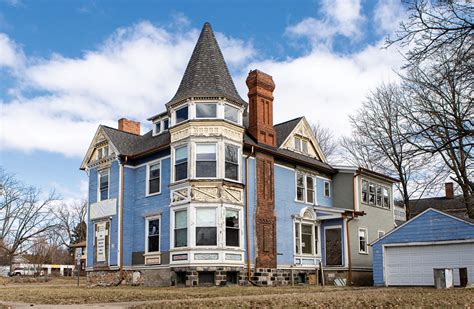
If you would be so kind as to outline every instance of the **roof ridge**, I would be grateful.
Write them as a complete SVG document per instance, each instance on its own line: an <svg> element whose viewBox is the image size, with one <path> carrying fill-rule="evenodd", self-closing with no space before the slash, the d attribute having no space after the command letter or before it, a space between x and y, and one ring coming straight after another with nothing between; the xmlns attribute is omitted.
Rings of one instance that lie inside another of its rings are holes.
<svg viewBox="0 0 474 309"><path fill-rule="evenodd" d="M117 129L118 128L109 127L111 126L103 125L102 124L99 126L114 130L115 131L128 134L138 137L142 137L144 135L140 135L133 133L129 132Z"/></svg>
<svg viewBox="0 0 474 309"><path fill-rule="evenodd" d="M296 120L300 120L305 116L302 116L298 117L282 122L274 125L274 127L277 126L282 125Z"/></svg>

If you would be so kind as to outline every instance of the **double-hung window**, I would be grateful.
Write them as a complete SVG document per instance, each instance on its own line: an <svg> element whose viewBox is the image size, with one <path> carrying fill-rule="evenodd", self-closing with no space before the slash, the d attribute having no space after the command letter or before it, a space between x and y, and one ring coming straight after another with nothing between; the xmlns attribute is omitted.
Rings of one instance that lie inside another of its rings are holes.
<svg viewBox="0 0 474 309"><path fill-rule="evenodd" d="M216 212L216 208L196 208L196 233L195 237L196 241L196 246L217 246L217 235Z"/></svg>
<svg viewBox="0 0 474 309"><path fill-rule="evenodd" d="M160 222L159 218L149 218L151 219L147 219L147 243L146 252L159 252L160 250Z"/></svg>
<svg viewBox="0 0 474 309"><path fill-rule="evenodd" d="M182 107L178 109L177 109L175 113L176 119L175 123L177 124L182 122L188 120L189 116L188 109L188 105L186 105Z"/></svg>
<svg viewBox="0 0 474 309"><path fill-rule="evenodd" d="M304 185L305 179L305 175L300 173L297 173L297 200L300 201L304 202L305 198L304 196L305 192L305 183Z"/></svg>
<svg viewBox="0 0 474 309"><path fill-rule="evenodd" d="M197 103L196 106L196 118L216 118L217 116L217 104L215 103Z"/></svg>
<svg viewBox="0 0 474 309"><path fill-rule="evenodd" d="M188 149L187 145L183 146L182 146L175 149L175 163L174 167L175 171L175 181L177 181L188 178Z"/></svg>
<svg viewBox="0 0 474 309"><path fill-rule="evenodd" d="M217 161L216 148L216 144L196 144L196 177L203 178L215 178L217 174Z"/></svg>
<svg viewBox="0 0 474 309"><path fill-rule="evenodd" d="M382 187L378 185L376 187L376 205L378 206L382 206Z"/></svg>
<svg viewBox="0 0 474 309"><path fill-rule="evenodd" d="M318 255L318 242L319 226L315 224L308 222L295 222L295 254L300 255L302 254L307 255Z"/></svg>
<svg viewBox="0 0 474 309"><path fill-rule="evenodd" d="M384 187L383 190L383 207L386 208L390 208L390 197L388 188Z"/></svg>
<svg viewBox="0 0 474 309"><path fill-rule="evenodd" d="M225 178L235 180L237 181L239 176L239 148L235 146L227 144L225 146Z"/></svg>
<svg viewBox="0 0 474 309"><path fill-rule="evenodd" d="M368 181L364 180L362 180L362 202L367 203L368 203Z"/></svg>
<svg viewBox="0 0 474 309"><path fill-rule="evenodd" d="M175 211L174 216L174 246L175 248L180 247L186 247L187 245L187 210L178 210L180 211Z"/></svg>
<svg viewBox="0 0 474 309"><path fill-rule="evenodd" d="M101 201L109 199L109 170L107 169L108 170L103 170L99 172L99 199L97 200Z"/></svg>
<svg viewBox="0 0 474 309"><path fill-rule="evenodd" d="M373 183L369 183L369 203L370 205L374 205L375 203L375 185Z"/></svg>
<svg viewBox="0 0 474 309"><path fill-rule="evenodd" d="M301 152L302 148L302 140L299 138L295 137L295 141L294 139L295 145L295 149L300 152Z"/></svg>
<svg viewBox="0 0 474 309"><path fill-rule="evenodd" d="M314 181L313 177L307 176L306 177L306 202L309 203L313 204L314 202Z"/></svg>
<svg viewBox="0 0 474 309"><path fill-rule="evenodd" d="M359 253L366 254L368 253L368 248L367 243L368 245L367 236L367 229L359 228L358 232L359 240Z"/></svg>
<svg viewBox="0 0 474 309"><path fill-rule="evenodd" d="M226 246L240 247L239 246L240 233L239 218L239 212L236 210L227 209L226 212Z"/></svg>
<svg viewBox="0 0 474 309"><path fill-rule="evenodd" d="M330 195L330 182L328 181L324 181L324 196L326 197L330 197L331 193Z"/></svg>
<svg viewBox="0 0 474 309"><path fill-rule="evenodd" d="M224 119L232 122L237 123L239 122L239 112L238 108L236 108L227 104L225 104L224 111Z"/></svg>
<svg viewBox="0 0 474 309"><path fill-rule="evenodd" d="M160 162L159 162L148 165L148 176L147 174L148 182L148 190L147 194L149 195L159 193L160 191Z"/></svg>

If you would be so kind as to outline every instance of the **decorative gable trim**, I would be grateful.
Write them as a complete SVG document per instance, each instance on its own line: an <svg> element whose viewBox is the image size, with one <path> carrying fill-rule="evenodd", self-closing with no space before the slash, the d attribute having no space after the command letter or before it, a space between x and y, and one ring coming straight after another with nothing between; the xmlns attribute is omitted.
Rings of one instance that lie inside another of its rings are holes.
<svg viewBox="0 0 474 309"><path fill-rule="evenodd" d="M113 144L101 125L100 124L89 146L85 156L81 164L80 168L81 170L85 170L91 160L96 148L103 145L108 144L110 153L113 152L116 154L118 154L117 148Z"/></svg>
<svg viewBox="0 0 474 309"><path fill-rule="evenodd" d="M309 141L314 149L316 154L316 158L320 160L325 163L328 163L326 158L319 145L319 144L313 134L310 126L305 117L303 116L301 119L291 132L286 138L283 143L281 143L280 149L288 149L292 151L295 150L287 146L294 137L299 135L303 137Z"/></svg>

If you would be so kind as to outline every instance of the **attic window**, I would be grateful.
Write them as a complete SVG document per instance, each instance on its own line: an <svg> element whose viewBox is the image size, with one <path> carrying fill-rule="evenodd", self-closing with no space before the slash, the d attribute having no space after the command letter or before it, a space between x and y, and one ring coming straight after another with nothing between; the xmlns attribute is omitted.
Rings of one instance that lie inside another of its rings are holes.
<svg viewBox="0 0 474 309"><path fill-rule="evenodd" d="M302 153L308 154L308 142L305 140L301 138L297 137L295 137L295 150L299 152L304 152Z"/></svg>
<svg viewBox="0 0 474 309"><path fill-rule="evenodd" d="M103 158L108 156L109 154L109 150L108 146L103 146L105 147L101 147L97 149L97 159L99 160Z"/></svg>
<svg viewBox="0 0 474 309"><path fill-rule="evenodd" d="M167 130L168 130L169 124L169 118L165 117L167 118L162 118L158 120L154 123L153 134L156 135L157 135Z"/></svg>

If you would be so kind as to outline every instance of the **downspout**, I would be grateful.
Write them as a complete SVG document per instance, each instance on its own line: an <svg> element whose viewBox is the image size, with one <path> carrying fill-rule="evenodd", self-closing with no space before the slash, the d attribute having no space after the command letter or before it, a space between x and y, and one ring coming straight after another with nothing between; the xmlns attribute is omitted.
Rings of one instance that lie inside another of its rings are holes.
<svg viewBox="0 0 474 309"><path fill-rule="evenodd" d="M353 209L354 213L352 215L348 220L346 215L347 222L346 220L346 235L348 247L348 283L351 287L352 285L352 263L351 254L350 241L349 222L353 220L354 219L354 215L357 210L356 209L356 205L357 201L356 196L356 190L358 190L358 187L356 182L356 178L360 175L360 171L359 170L354 174L353 179Z"/></svg>
<svg viewBox="0 0 474 309"><path fill-rule="evenodd" d="M247 278L248 282L253 283L250 278L251 278L250 261L250 256L249 235L249 216L248 195L248 177L248 172L249 168L248 167L249 159L254 153L254 148L252 145L251 150L251 152L246 156L245 161L245 225L246 241L246 245L247 267Z"/></svg>
<svg viewBox="0 0 474 309"><path fill-rule="evenodd" d="M120 256L120 279L119 284L121 284L124 278L123 273L123 216L124 194L124 167L128 160L128 156L125 156L124 160L121 165L121 178L120 199L120 209L119 207L120 217L119 225L120 233L120 242L119 246Z"/></svg>

